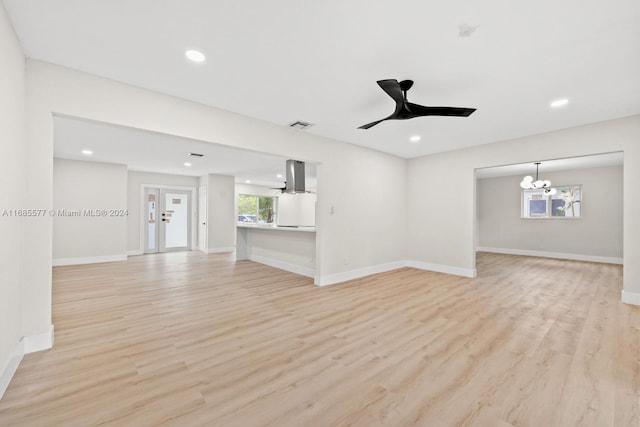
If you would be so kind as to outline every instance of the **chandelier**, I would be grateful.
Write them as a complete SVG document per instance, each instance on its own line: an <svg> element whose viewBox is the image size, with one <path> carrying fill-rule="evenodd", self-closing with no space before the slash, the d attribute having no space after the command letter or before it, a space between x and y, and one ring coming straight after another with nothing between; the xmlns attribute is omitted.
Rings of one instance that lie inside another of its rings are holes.
<svg viewBox="0 0 640 427"><path fill-rule="evenodd" d="M544 194L552 196L556 194L556 189L551 187L551 182L548 180L540 180L538 174L540 162L536 162L536 175L535 180L529 175L524 177L520 184L521 188L527 190L534 189L539 189L544 190Z"/></svg>

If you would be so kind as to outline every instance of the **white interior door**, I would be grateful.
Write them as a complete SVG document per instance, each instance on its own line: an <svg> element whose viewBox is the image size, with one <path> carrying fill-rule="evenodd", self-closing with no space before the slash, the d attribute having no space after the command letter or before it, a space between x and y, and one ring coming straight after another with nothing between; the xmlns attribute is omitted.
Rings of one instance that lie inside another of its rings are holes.
<svg viewBox="0 0 640 427"><path fill-rule="evenodd" d="M191 209L190 192L185 190L175 190L146 188L144 197L146 210L145 215L145 253L184 251L191 249Z"/></svg>
<svg viewBox="0 0 640 427"><path fill-rule="evenodd" d="M198 246L201 251L206 252L208 244L207 221L207 186L199 186L198 205Z"/></svg>

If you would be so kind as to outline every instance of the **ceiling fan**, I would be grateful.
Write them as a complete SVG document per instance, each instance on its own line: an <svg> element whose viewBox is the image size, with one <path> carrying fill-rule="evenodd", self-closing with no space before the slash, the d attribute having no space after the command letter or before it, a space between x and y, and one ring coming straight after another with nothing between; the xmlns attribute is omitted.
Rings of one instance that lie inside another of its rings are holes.
<svg viewBox="0 0 640 427"><path fill-rule="evenodd" d="M279 194L290 193L304 193L315 194L315 192L306 190L300 191L294 191L290 188L287 187L287 184L285 180L283 187L270 187L268 188L274 190L278 190L275 194L275 195Z"/></svg>
<svg viewBox="0 0 640 427"><path fill-rule="evenodd" d="M448 116L467 117L477 110L474 108L450 107L436 107L424 106L408 102L407 97L407 91L412 87L414 82L411 80L404 80L400 82L394 79L377 80L377 83L396 103L395 111L388 117L361 126L357 129L368 129L386 120L403 120L426 116Z"/></svg>
<svg viewBox="0 0 640 427"><path fill-rule="evenodd" d="M283 187L268 187L271 189L275 190L279 190L281 194L282 193L285 193L287 189L286 182L285 180Z"/></svg>

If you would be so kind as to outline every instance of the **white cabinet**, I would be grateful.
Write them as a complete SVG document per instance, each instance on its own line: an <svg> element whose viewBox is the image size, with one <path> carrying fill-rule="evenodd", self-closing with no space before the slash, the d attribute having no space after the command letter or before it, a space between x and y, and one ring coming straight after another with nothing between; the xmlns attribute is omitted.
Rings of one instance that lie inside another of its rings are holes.
<svg viewBox="0 0 640 427"><path fill-rule="evenodd" d="M289 194L283 193L278 198L278 205L277 222L279 226L315 226L315 213L316 195L311 193L301 193Z"/></svg>

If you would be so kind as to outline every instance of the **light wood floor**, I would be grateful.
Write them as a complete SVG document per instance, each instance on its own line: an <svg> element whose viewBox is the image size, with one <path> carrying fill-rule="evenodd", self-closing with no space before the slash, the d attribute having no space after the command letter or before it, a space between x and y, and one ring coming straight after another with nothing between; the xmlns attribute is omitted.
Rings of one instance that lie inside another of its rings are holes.
<svg viewBox="0 0 640 427"><path fill-rule="evenodd" d="M0 426L91 426L95 425L156 426L332 426L336 425L389 426L638 426L640 409L640 309L620 303L621 266L490 254L478 254L478 279L468 279L406 268L334 286L316 288L309 279L248 261L235 263L226 255L205 255L193 252L133 257L128 262L54 268L53 309L56 342L54 349L26 356L0 404Z"/></svg>

